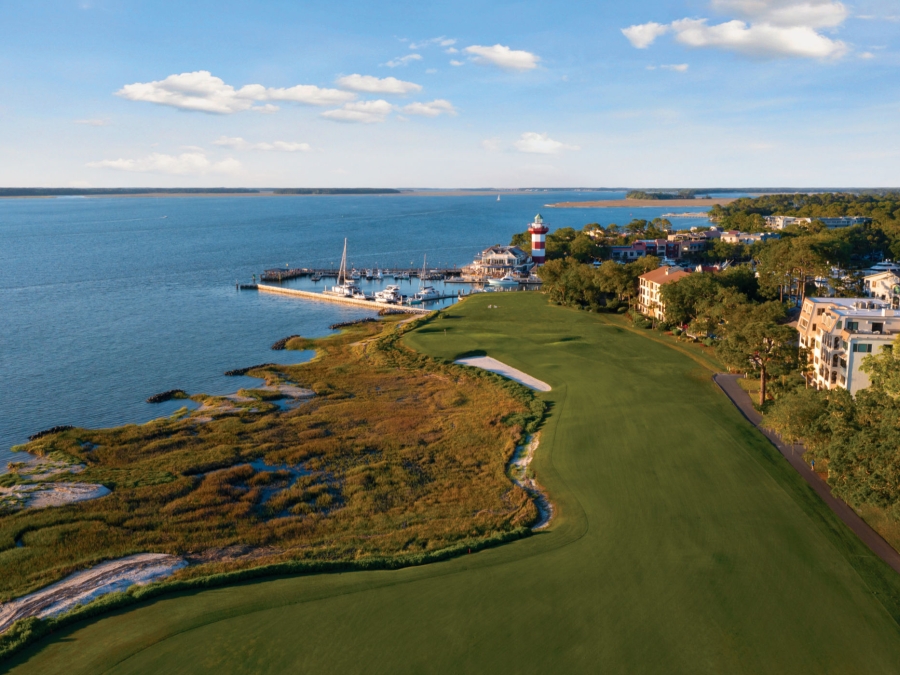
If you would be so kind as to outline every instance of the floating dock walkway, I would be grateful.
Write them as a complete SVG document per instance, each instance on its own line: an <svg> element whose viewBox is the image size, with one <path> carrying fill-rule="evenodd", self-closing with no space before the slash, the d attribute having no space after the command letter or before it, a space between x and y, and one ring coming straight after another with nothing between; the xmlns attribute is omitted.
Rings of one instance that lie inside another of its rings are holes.
<svg viewBox="0 0 900 675"><path fill-rule="evenodd" d="M261 284L256 284L257 291L287 295L312 300L329 302L355 306L375 311L379 311L383 309L419 315L427 314L435 310L406 305L378 303L374 301L351 298L290 288ZM449 297L458 297L454 295Z"/></svg>

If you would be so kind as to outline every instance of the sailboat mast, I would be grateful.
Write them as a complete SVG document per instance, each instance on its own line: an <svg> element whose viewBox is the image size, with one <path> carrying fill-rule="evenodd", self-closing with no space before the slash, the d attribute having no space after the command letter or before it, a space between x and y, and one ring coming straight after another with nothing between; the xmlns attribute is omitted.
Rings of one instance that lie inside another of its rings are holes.
<svg viewBox="0 0 900 675"><path fill-rule="evenodd" d="M341 261L341 265L339 270L338 281L338 285L342 285L346 283L346 279L347 247L347 238L345 238L343 252Z"/></svg>

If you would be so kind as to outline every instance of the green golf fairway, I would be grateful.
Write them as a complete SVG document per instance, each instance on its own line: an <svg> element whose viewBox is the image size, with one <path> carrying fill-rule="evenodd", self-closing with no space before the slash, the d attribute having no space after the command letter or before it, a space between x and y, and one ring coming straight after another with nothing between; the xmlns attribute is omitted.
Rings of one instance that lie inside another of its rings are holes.
<svg viewBox="0 0 900 675"><path fill-rule="evenodd" d="M554 390L541 396L552 405L533 467L557 510L549 532L447 562L392 572L363 572L265 580L226 588L169 596L59 632L14 659L14 673L333 673L811 673L900 673L900 629L878 597L899 596L900 579L851 535L710 380L711 373L683 353L643 337L598 315L552 306L538 293L475 296L407 337L409 346L445 359L477 349L550 384Z"/></svg>

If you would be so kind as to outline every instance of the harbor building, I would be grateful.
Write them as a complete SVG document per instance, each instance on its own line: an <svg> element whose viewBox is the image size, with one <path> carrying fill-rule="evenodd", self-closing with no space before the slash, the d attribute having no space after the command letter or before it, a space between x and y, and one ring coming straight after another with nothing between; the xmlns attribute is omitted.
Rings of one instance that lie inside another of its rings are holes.
<svg viewBox="0 0 900 675"><path fill-rule="evenodd" d="M514 246L494 245L476 255L473 263L463 268L463 275L474 280L484 280L490 278L501 278L509 274L521 276L528 274L534 266L533 257L518 247Z"/></svg>
<svg viewBox="0 0 900 675"><path fill-rule="evenodd" d="M676 267L665 266L639 276L639 289L638 308L641 313L661 321L665 321L665 306L661 299L661 290L664 285L675 282L689 275L691 273Z"/></svg>
<svg viewBox="0 0 900 675"><path fill-rule="evenodd" d="M877 354L886 346L890 346L900 331L900 311L892 309L890 302L868 298L805 298L798 323L800 347L807 349L811 371L806 375L809 383L819 389L845 388L852 394L869 386L869 376L860 370L863 359L870 354Z"/></svg>
<svg viewBox="0 0 900 675"><path fill-rule="evenodd" d="M549 228L544 225L542 216L538 213L528 230L531 235L531 247L532 249L531 256L534 266L539 266L545 263L545 236L549 232Z"/></svg>

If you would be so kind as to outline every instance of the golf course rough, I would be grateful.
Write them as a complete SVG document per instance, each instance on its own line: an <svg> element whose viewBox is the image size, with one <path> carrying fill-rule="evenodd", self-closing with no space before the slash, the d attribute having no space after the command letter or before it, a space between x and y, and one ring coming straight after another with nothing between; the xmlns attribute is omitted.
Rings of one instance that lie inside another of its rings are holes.
<svg viewBox="0 0 900 675"><path fill-rule="evenodd" d="M479 350L552 385L552 391L541 395L551 406L532 468L558 508L549 531L497 548L436 564L399 570L282 578L159 598L138 607L63 630L13 659L12 673L366 673L866 673L900 673L900 629L894 618L900 580L845 529L768 443L713 385L707 371L686 355L638 335L602 316L552 306L537 292L468 299L406 337L407 345L447 360Z"/></svg>

